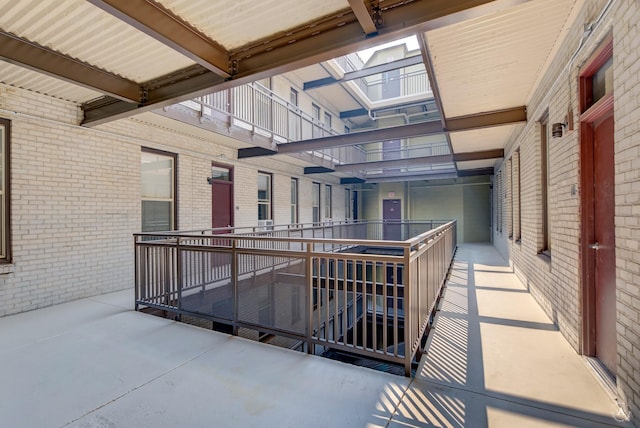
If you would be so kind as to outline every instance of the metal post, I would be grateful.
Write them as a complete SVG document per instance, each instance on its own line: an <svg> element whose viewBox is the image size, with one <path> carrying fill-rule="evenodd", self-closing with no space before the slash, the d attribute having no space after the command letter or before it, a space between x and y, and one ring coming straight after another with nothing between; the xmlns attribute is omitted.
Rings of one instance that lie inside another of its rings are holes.
<svg viewBox="0 0 640 428"><path fill-rule="evenodd" d="M239 277L238 266L237 241L236 239L231 239L231 272L232 294L233 307L232 322L232 331L234 336L238 336L238 324L239 302L238 277Z"/></svg>

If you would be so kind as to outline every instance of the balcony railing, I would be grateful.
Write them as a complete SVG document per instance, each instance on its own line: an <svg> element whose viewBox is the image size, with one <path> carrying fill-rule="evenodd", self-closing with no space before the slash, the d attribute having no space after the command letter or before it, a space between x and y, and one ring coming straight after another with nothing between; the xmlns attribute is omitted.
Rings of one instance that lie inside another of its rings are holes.
<svg viewBox="0 0 640 428"><path fill-rule="evenodd" d="M404 221L392 222L370 221L366 222L335 222L319 225L295 225L179 232L135 234L135 309L149 308L201 318L227 327L236 335L241 328L257 332L259 337L271 335L290 339L300 344L299 348L315 355L331 349L403 365L406 376L411 374L411 366L436 305L456 248L456 221Z"/></svg>
<svg viewBox="0 0 640 428"><path fill-rule="evenodd" d="M258 82L248 84L196 98L181 104L199 112L202 117L212 120L219 120L230 125L245 129L254 134L262 135L278 143L285 143L339 134L310 114L276 94ZM345 146L319 151L313 151L308 154L336 163L355 163L364 161L365 155L361 147Z"/></svg>

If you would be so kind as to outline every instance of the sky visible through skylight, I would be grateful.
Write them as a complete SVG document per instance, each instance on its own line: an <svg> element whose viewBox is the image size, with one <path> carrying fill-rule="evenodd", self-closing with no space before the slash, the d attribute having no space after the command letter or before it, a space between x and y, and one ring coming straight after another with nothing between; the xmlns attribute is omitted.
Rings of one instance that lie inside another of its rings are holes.
<svg viewBox="0 0 640 428"><path fill-rule="evenodd" d="M375 52L392 46L396 46L402 44L406 44L409 51L414 50L419 48L417 40L415 36L411 36L406 38L397 40L390 42L357 52L357 54L365 64Z"/></svg>

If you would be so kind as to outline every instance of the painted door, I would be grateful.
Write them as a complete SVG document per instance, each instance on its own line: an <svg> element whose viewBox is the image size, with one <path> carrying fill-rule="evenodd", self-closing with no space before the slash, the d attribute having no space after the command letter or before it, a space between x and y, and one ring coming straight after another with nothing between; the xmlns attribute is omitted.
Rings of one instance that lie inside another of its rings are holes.
<svg viewBox="0 0 640 428"><path fill-rule="evenodd" d="M233 191L232 170L230 167L214 165L212 169L211 185L212 185L212 228L228 227L232 227L234 223L233 214Z"/></svg>
<svg viewBox="0 0 640 428"><path fill-rule="evenodd" d="M595 301L596 355L612 374L616 375L617 336L616 331L616 288L615 225L614 221L615 209L614 156L613 140L614 136L614 120L612 114L594 124L594 233L595 241L589 248L595 252L594 262L595 292Z"/></svg>
<svg viewBox="0 0 640 428"><path fill-rule="evenodd" d="M383 199L383 239L388 240L402 240L401 226L401 199Z"/></svg>

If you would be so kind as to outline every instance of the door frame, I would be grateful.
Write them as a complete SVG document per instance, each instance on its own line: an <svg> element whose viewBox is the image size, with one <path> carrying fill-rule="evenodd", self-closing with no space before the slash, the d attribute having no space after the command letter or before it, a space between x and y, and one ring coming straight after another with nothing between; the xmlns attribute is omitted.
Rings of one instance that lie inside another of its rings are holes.
<svg viewBox="0 0 640 428"><path fill-rule="evenodd" d="M210 181L211 187L211 195L210 193L212 204L213 204L213 197L214 187L216 184L220 184L229 185L231 188L230 194L229 215L231 227L235 227L234 208L234 169L233 165L224 164L212 161L211 163L211 167L225 168L229 170L229 180L217 180L212 178ZM213 227L213 206L211 208L211 224Z"/></svg>
<svg viewBox="0 0 640 428"><path fill-rule="evenodd" d="M613 56L613 35L609 35L594 52L579 72L580 129L580 143L581 235L580 249L581 272L581 306L582 320L581 343L581 354L589 356L596 356L596 295L595 272L595 252L588 247L595 240L594 179L593 175L594 161L594 123L600 119L613 114L613 92L607 94L596 102L592 104L592 75Z"/></svg>

